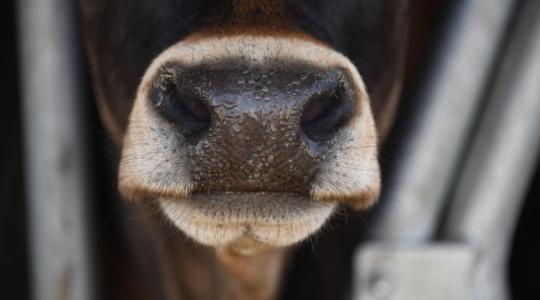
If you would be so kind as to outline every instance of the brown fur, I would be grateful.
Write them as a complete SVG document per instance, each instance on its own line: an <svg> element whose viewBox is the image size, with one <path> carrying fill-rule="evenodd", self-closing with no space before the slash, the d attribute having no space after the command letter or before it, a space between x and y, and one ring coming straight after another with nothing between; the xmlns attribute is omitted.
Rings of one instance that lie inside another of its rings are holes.
<svg viewBox="0 0 540 300"><path fill-rule="evenodd" d="M131 281L124 281L115 299L164 299L177 300L198 299L217 299L221 300L246 299L253 300L274 299L278 293L285 268L291 249L269 249L255 256L239 255L231 248L221 248L213 249L199 245L187 239L173 227L162 222L162 218L155 214L156 207L148 206L127 207L137 216L130 218L126 225L129 230L130 241L137 264L128 267L138 268L144 272L144 277L135 277L131 274L127 274Z"/></svg>

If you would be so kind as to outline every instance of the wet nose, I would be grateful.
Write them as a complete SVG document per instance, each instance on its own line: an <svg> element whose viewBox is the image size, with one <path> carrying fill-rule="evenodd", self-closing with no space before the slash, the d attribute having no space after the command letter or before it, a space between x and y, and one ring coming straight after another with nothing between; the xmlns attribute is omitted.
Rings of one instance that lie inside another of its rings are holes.
<svg viewBox="0 0 540 300"><path fill-rule="evenodd" d="M186 67L173 65L165 66L157 77L149 98L154 111L169 124L173 126L186 147L191 174L196 191L215 192L231 191L236 192L279 192L302 193L308 192L319 165L325 158L325 150L331 147L333 138L355 113L355 98L346 75L340 70L324 70L301 65L282 67L239 67L234 65Z"/></svg>

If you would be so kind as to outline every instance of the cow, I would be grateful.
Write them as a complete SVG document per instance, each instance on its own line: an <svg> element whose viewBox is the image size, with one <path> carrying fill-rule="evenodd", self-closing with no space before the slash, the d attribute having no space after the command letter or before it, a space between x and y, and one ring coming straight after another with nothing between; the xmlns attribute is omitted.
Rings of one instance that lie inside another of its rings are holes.
<svg viewBox="0 0 540 300"><path fill-rule="evenodd" d="M131 218L123 223L130 242L128 247L134 257L117 288L116 297L134 299L338 299L347 296L353 234L341 227L356 227L357 223L344 224L339 218L353 209L361 211L373 206L379 195L381 186L378 150L392 123L402 85L407 35L408 4L406 0L338 0L334 1L260 0L82 0L84 37L98 110L109 135L118 148L118 188L128 210L146 217ZM307 259L311 251L317 259Z"/></svg>

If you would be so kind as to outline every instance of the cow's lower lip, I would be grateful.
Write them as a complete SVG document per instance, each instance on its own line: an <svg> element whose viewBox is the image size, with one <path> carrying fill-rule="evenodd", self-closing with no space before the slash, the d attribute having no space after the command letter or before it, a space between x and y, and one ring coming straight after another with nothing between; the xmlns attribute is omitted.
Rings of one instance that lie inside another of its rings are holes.
<svg viewBox="0 0 540 300"><path fill-rule="evenodd" d="M299 242L312 234L319 229L332 214L336 206L335 203L313 201L309 196L283 193L265 193L196 193L187 199L169 199L163 198L159 200L160 206L167 217L180 229L186 234L200 243L212 246L227 246L241 240L244 245L246 238L258 244L277 247L290 245Z"/></svg>

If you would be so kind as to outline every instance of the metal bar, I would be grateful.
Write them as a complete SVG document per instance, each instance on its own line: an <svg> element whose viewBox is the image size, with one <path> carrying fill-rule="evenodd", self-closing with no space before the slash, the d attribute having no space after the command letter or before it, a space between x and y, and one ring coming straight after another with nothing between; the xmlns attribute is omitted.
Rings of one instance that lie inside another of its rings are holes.
<svg viewBox="0 0 540 300"><path fill-rule="evenodd" d="M381 299L390 300L464 300L471 299L472 292L470 280L474 258L472 249L466 245L454 243L440 243L421 245L406 245L397 243L373 242L360 248L357 262L357 267L362 269L354 285L354 299L363 300L377 300Z"/></svg>
<svg viewBox="0 0 540 300"><path fill-rule="evenodd" d="M398 154L399 162L392 176L391 182L386 182L383 197L384 206L380 217L371 224L371 234L374 239L417 242L426 240L433 236L439 216L457 165L480 102L482 94L489 78L489 74L500 47L501 41L515 1L511 0L465 0L454 3L453 12L443 36L435 62L428 73L427 81L423 83L424 89L418 97L419 103L416 116L403 145Z"/></svg>
<svg viewBox="0 0 540 300"><path fill-rule="evenodd" d="M540 2L536 0L527 0L523 6L517 19L518 23L512 34L508 51L504 57L502 67L498 75L478 131L472 145L472 149L460 178L444 230L444 238L465 242L473 247L476 252L474 273L472 277L476 299L509 299L507 290L506 273L507 258L511 245L516 222L540 153L540 51Z"/></svg>
<svg viewBox="0 0 540 300"><path fill-rule="evenodd" d="M92 277L89 259L89 249L87 219L87 183L85 163L86 158L81 120L79 69L76 53L76 25L72 17L74 2L69 0L18 0L18 5L21 78L24 129L26 182L28 190L28 209L32 290L32 299L93 299Z"/></svg>
<svg viewBox="0 0 540 300"><path fill-rule="evenodd" d="M470 245L463 243L432 243L442 211L452 189L460 159L468 148L469 135L476 129L475 124L485 91L489 87L493 69L502 50L507 27L516 1L508 0L465 0L457 3L442 34L445 38L440 42L437 55L423 83L424 87L418 98L417 114L407 132L406 141L398 153L399 163L395 168L392 181L385 186L384 205L381 215L371 226L371 239L358 249L355 259L356 277L352 299L473 299L474 291L469 279L475 271L475 249Z"/></svg>

